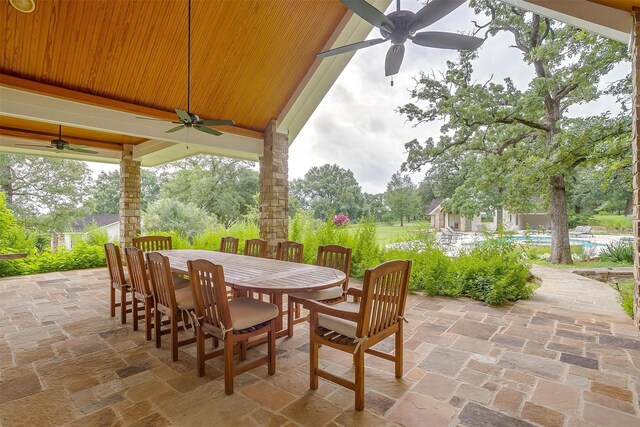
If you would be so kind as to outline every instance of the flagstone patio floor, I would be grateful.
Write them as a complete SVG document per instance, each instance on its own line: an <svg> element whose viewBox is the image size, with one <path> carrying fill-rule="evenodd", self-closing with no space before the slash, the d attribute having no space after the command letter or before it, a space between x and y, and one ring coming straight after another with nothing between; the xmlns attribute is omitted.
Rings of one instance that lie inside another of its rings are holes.
<svg viewBox="0 0 640 427"><path fill-rule="evenodd" d="M616 303L615 292L605 284L561 270L535 266L534 271L543 281L532 299L497 308L465 299L430 298L420 295L409 296L406 331L404 379L395 380L391 363L367 355L365 412L355 413L353 392L320 379L320 388L313 393L308 387L308 342L306 324L299 325L293 338L280 338L277 343L277 374L269 378L264 365L235 379L235 395L224 396L221 358L207 362L207 377L197 378L194 346L182 347L177 363L171 363L166 335L161 349L146 341L142 330L136 332L108 315L107 269L84 270L0 279L0 426L30 425L106 425L318 426L395 425L420 426L460 425L467 426L640 426L640 342L637 329ZM333 372L352 376L351 356L323 347L320 352L322 365ZM262 355L264 347L250 349L249 359ZM393 348L393 338L383 346Z"/></svg>

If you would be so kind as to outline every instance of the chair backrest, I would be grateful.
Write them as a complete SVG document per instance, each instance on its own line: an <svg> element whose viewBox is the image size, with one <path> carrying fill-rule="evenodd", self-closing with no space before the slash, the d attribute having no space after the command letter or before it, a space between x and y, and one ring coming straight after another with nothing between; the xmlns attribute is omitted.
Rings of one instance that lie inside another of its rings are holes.
<svg viewBox="0 0 640 427"><path fill-rule="evenodd" d="M317 259L316 260L316 265L334 268L344 272L346 276L345 282L343 284L343 288L346 292L349 283L352 251L351 249L339 245L331 244L329 245L323 245L318 247Z"/></svg>
<svg viewBox="0 0 640 427"><path fill-rule="evenodd" d="M172 250L172 240L170 236L141 236L133 239L133 246L145 252L168 250Z"/></svg>
<svg viewBox="0 0 640 427"><path fill-rule="evenodd" d="M166 257L156 252L146 253L147 260L147 264L152 285L154 298L156 303L173 310L177 307L175 294L175 290L168 257Z"/></svg>
<svg viewBox="0 0 640 427"><path fill-rule="evenodd" d="M291 241L286 241L284 242L279 242L277 246L277 250L276 257L277 260L293 262L302 263L303 250L304 246L303 244Z"/></svg>
<svg viewBox="0 0 640 427"><path fill-rule="evenodd" d="M195 311L201 325L206 328L207 325L219 329L230 328L232 324L228 305L226 285L222 266L214 264L206 260L200 259L198 260L188 261L187 265L191 282Z"/></svg>
<svg viewBox="0 0 640 427"><path fill-rule="evenodd" d="M448 236L452 235L451 231L447 228L442 228L440 229L441 231L443 236Z"/></svg>
<svg viewBox="0 0 640 427"><path fill-rule="evenodd" d="M592 230L592 226L583 226L583 230L582 231L586 234L590 234Z"/></svg>
<svg viewBox="0 0 640 427"><path fill-rule="evenodd" d="M265 258L267 254L267 244L266 240L259 239L250 239L246 241L244 251L244 255Z"/></svg>
<svg viewBox="0 0 640 427"><path fill-rule="evenodd" d="M230 253L237 254L238 251L239 239L236 238L231 236L229 236L221 239L220 248L220 252Z"/></svg>
<svg viewBox="0 0 640 427"><path fill-rule="evenodd" d="M356 333L356 337L372 336L381 332L397 323L402 321L404 314L411 268L411 261L397 260L383 263L372 269L367 269L363 280L362 297Z"/></svg>
<svg viewBox="0 0 640 427"><path fill-rule="evenodd" d="M147 271L144 259L144 252L135 247L129 247L124 249L127 260L127 266L131 285L136 292L145 296L152 295L148 279Z"/></svg>
<svg viewBox="0 0 640 427"><path fill-rule="evenodd" d="M105 249L105 254L110 278L111 284L114 285L122 286L126 285L126 280L122 264L122 260L120 251L119 247L111 243L107 243L104 245Z"/></svg>

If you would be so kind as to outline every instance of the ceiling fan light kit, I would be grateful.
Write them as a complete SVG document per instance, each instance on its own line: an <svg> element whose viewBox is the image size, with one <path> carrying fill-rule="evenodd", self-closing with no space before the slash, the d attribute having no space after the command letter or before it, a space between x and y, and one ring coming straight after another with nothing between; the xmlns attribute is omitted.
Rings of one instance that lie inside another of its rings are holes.
<svg viewBox="0 0 640 427"><path fill-rule="evenodd" d="M480 47L485 39L461 34L444 32L428 31L417 33L416 32L438 21L467 1L465 0L433 0L415 13L411 11L400 9L400 0L397 0L397 10L386 15L364 0L340 0L344 5L357 15L379 29L382 38L374 39L348 45L321 52L316 56L323 58L357 50L390 41L392 44L387 53L385 61L385 76L389 77L398 73L404 57L405 48L404 43L408 40L419 46L444 49L465 50L474 50Z"/></svg>
<svg viewBox="0 0 640 427"><path fill-rule="evenodd" d="M24 13L30 13L34 11L36 6L35 1L36 0L8 0L12 7L13 7L17 10Z"/></svg>

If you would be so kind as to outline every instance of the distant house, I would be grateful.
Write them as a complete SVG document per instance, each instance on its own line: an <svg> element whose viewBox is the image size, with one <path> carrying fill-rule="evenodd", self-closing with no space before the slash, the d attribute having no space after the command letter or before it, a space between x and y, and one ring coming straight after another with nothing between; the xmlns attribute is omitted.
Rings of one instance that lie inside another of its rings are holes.
<svg viewBox="0 0 640 427"><path fill-rule="evenodd" d="M119 215L115 214L100 214L98 215L90 215L78 220L72 224L72 231L58 235L58 240L57 244L52 243L52 247L64 244L68 249L72 249L72 235L85 235L84 231L87 226L93 225L99 229L104 229L107 233L109 237L109 241L119 241L119 230L120 226Z"/></svg>
<svg viewBox="0 0 640 427"><path fill-rule="evenodd" d="M489 229L497 229L497 217L496 212L489 212L471 217L466 217L457 213L448 211L442 206L443 199L433 199L427 209L431 219L431 227L436 231L446 227L451 227L453 230L467 232L476 231L483 226ZM546 229L550 228L551 220L549 216L544 212L522 213L513 213L503 210L503 225L506 230L511 230L515 231L541 227Z"/></svg>

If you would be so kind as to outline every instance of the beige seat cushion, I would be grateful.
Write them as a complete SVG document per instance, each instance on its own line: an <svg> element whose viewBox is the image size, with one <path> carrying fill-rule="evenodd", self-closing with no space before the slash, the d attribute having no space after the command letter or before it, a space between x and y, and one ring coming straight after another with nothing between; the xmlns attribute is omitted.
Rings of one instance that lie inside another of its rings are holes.
<svg viewBox="0 0 640 427"><path fill-rule="evenodd" d="M246 297L232 299L228 302L232 323L233 330L240 330L261 324L277 317L279 313L277 305Z"/></svg>
<svg viewBox="0 0 640 427"><path fill-rule="evenodd" d="M175 291L176 301L179 308L184 309L193 309L194 307L193 296L191 288L187 286L187 288L176 289Z"/></svg>
<svg viewBox="0 0 640 427"><path fill-rule="evenodd" d="M356 322L337 317L331 316L320 313L318 315L318 320L319 326L349 337L354 338L356 337L356 332L357 324ZM358 313L360 309L360 304L353 302L342 302L331 306L336 309Z"/></svg>
<svg viewBox="0 0 640 427"><path fill-rule="evenodd" d="M318 301L335 299L342 297L343 293L343 289L340 285L332 288L318 290L304 291L294 292L288 295L298 298L314 300Z"/></svg>

